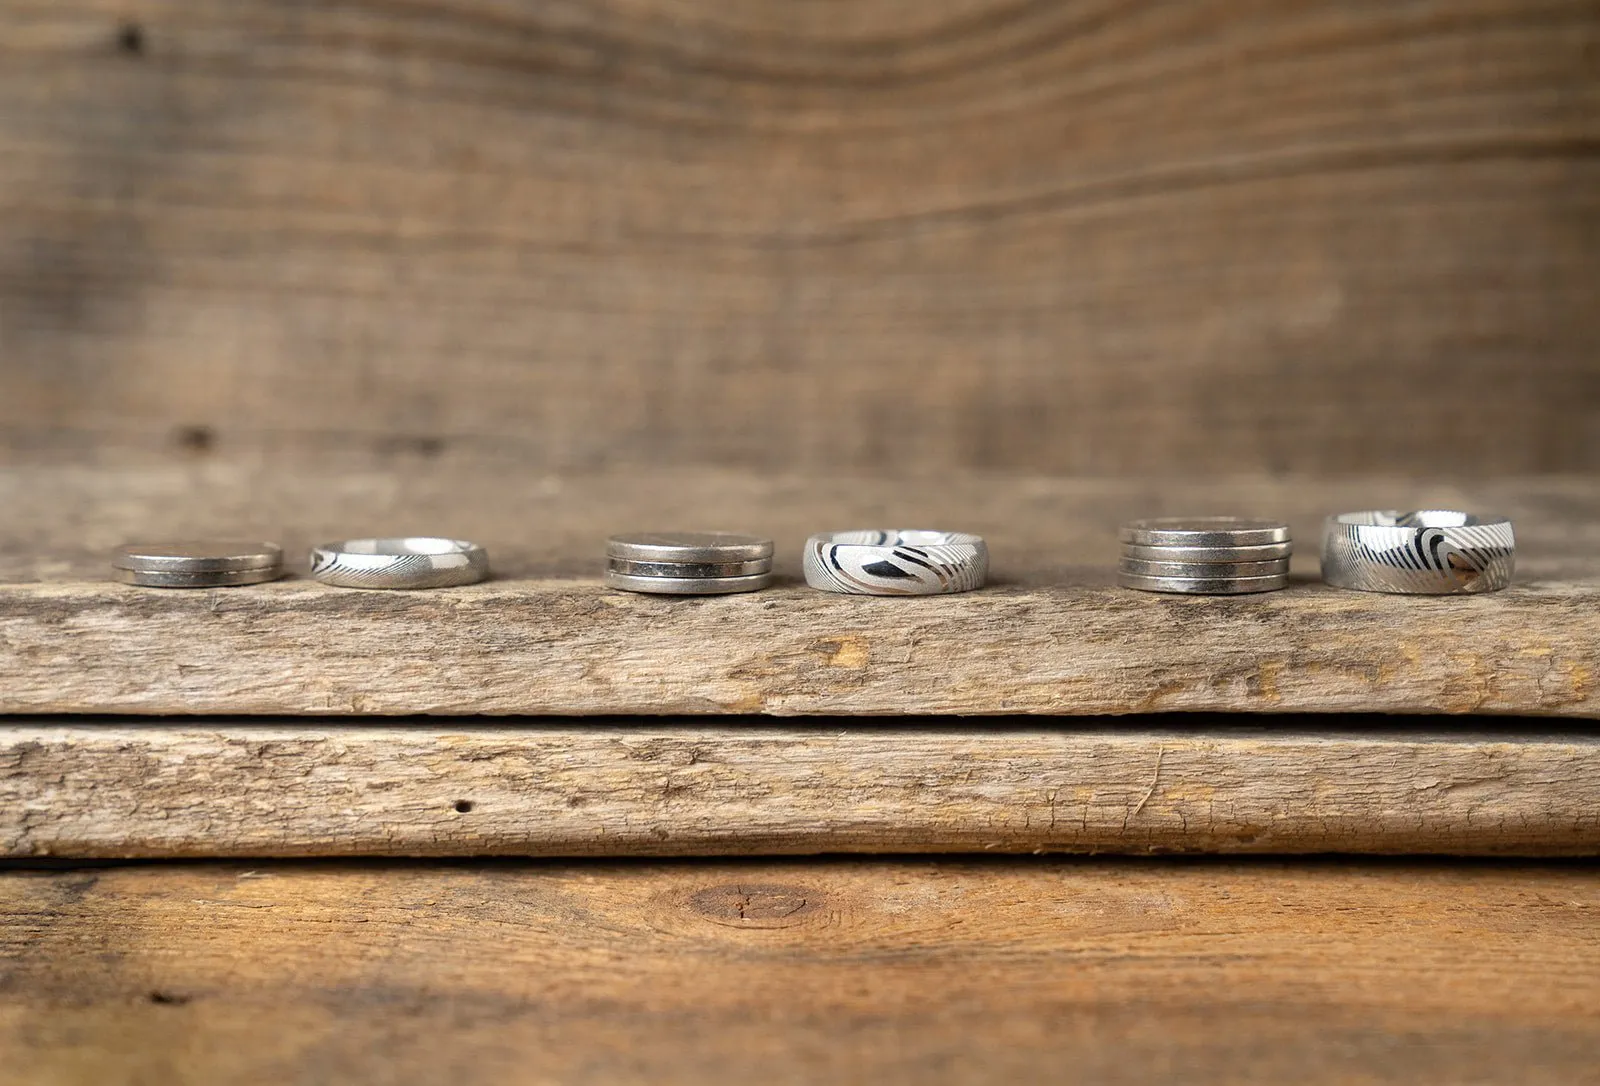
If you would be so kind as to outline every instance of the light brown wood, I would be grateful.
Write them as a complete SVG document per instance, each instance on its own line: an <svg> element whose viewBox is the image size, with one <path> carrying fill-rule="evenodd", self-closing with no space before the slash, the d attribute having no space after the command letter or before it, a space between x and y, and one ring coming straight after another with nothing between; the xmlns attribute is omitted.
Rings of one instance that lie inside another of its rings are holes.
<svg viewBox="0 0 1600 1086"><path fill-rule="evenodd" d="M1593 867L1005 862L632 865L162 866L0 875L0 1077L30 1084L382 1081L400 1086L446 1082L996 1082L1141 1083L1180 1077L1188 1083L1579 1083L1591 1081L1600 1049L1600 879Z"/></svg>
<svg viewBox="0 0 1600 1086"><path fill-rule="evenodd" d="M218 464L196 469L17 469L1 472L0 582L0 713L412 714L1121 714L1159 711L1508 713L1600 718L1600 490L1592 479L1505 480L1466 487L1369 480L1229 480L1153 484L968 476L913 481L676 472L564 477L535 475L518 462L445 460L411 471L300 471L273 464ZM314 538L416 532L464 536L487 544L500 579L469 588L411 593L344 591L301 579L204 593L135 588L106 581L106 552L129 537L265 535L299 549ZM1506 592L1451 600L1336 591L1313 580L1320 520L1327 511L1388 505L1507 511L1519 530L1519 582ZM1114 588L1115 526L1125 517L1183 511L1265 513L1289 518L1301 548L1291 589L1247 598L1164 597ZM991 541L993 587L961 596L902 600L839 596L810 590L796 580L799 546L808 531L887 523L979 530ZM783 584L765 593L675 600L606 590L598 580L605 535L621 529L680 526L762 531L778 539Z"/></svg>
<svg viewBox="0 0 1600 1086"><path fill-rule="evenodd" d="M1068 473L1403 470L1438 475L1600 469L1600 373L1594 365L1600 273L1600 82L1592 77L1600 16L1591 0L1028 2L997 0L438 2L243 5L229 0L3 0L0 4L0 450L246 450L323 465L351 454L513 449L548 470L665 463L882 471L886 462Z"/></svg>
<svg viewBox="0 0 1600 1086"><path fill-rule="evenodd" d="M90 858L407 855L654 856L853 852L1098 852L1600 854L1600 735L1523 730L1448 732L1363 728L1248 730L1234 727L1014 728L988 725L803 728L628 723L469 727L224 723L126 725L73 723L0 726L0 856Z"/></svg>

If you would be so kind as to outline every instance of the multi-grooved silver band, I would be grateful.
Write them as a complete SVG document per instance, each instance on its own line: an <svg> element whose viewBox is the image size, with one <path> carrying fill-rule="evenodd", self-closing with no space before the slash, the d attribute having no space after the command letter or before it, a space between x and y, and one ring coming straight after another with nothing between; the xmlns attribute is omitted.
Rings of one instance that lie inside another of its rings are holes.
<svg viewBox="0 0 1600 1086"><path fill-rule="evenodd" d="M487 553L481 546L467 541L427 537L357 539L325 544L311 550L310 570L313 577L323 583L340 587L384 589L427 589L471 584L485 579L489 570Z"/></svg>
<svg viewBox="0 0 1600 1086"><path fill-rule="evenodd" d="M1332 586L1365 591L1412 594L1454 594L1487 592L1505 588L1513 578L1515 546L1512 525L1504 518L1488 518L1444 509L1403 512L1382 510L1349 513L1327 518L1322 549L1322 578Z"/></svg>
<svg viewBox="0 0 1600 1086"><path fill-rule="evenodd" d="M848 531L815 535L809 538L802 557L806 583L819 590L852 594L895 596L924 595L963 592L982 587L987 576L988 554L984 540L977 535L937 531L900 529Z"/></svg>

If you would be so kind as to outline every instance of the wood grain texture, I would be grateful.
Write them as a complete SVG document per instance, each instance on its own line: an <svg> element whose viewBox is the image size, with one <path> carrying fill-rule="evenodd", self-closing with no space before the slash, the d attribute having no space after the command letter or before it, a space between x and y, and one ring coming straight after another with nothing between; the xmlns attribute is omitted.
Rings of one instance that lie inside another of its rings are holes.
<svg viewBox="0 0 1600 1086"><path fill-rule="evenodd" d="M1592 1080L1600 1045L1600 874L1593 867L1355 864L848 861L831 863L152 866L0 875L0 1077L33 1084L317 1082L774 1082L949 1083L1056 1080L1067 1067L1074 1082L1309 1083L1580 1083Z"/></svg>
<svg viewBox="0 0 1600 1086"><path fill-rule="evenodd" d="M321 723L96 724L0 725L0 857L131 858L321 856L568 856L806 854L833 852L1396 853L1600 855L1600 735L1522 730L1450 732L1279 726L1271 731L1230 728L1016 728L978 725L805 728L574 723L536 727L332 726Z"/></svg>
<svg viewBox="0 0 1600 1086"><path fill-rule="evenodd" d="M1444 488L1391 480L1247 480L1149 484L972 476L914 481L664 472L575 477L533 475L523 464L438 458L387 472L292 470L276 464L209 464L190 469L18 469L0 472L0 499L9 503L0 582L0 713L416 714L1120 714L1160 711L1508 713L1600 717L1600 491L1592 479L1513 480ZM132 537L241 534L280 539L295 552L315 538L422 533L474 538L488 546L499 579L466 588L410 593L346 591L303 580L205 592L138 589L105 581L105 551ZM1314 582L1316 538L1327 511L1399 505L1506 511L1518 526L1520 571L1512 590L1467 600L1342 592ZM1130 516L1189 511L1288 516L1303 549L1291 589L1250 598L1165 597L1114 588L1115 525ZM993 586L979 593L905 600L837 596L795 582L799 543L813 530L891 524L980 531L992 546ZM738 597L675 599L608 591L599 582L604 537L614 531L673 526L762 531L778 540L780 587Z"/></svg>
<svg viewBox="0 0 1600 1086"><path fill-rule="evenodd" d="M1575 471L1600 469L1600 318L1591 302L1600 288L1600 14L1591 0L1200 0L744 2L705 0L377 0L330 5L261 0L3 0L0 4L0 449L64 452L218 446L310 460L396 447L512 449L548 470L666 464L880 470L886 461L1059 473L1206 471Z"/></svg>

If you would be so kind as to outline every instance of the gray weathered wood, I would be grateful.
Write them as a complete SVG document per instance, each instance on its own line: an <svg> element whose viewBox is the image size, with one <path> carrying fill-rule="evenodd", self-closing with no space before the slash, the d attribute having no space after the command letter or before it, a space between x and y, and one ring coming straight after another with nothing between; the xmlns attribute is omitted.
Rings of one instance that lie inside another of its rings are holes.
<svg viewBox="0 0 1600 1086"><path fill-rule="evenodd" d="M1524 730L1433 732L1381 728L1265 731L1234 728L1016 728L989 726L791 727L575 723L478 727L270 725L234 721L151 725L72 723L0 726L0 856L91 858L413 855L695 855L982 851L1301 853L1325 852L1574 855L1600 854L1600 735Z"/></svg>
<svg viewBox="0 0 1600 1086"><path fill-rule="evenodd" d="M818 714L1109 714L1177 710L1284 712L1373 711L1600 716L1594 662L1600 639L1600 590L1590 583L1554 582L1461 602L1358 597L1309 583L1261 599L1170 599L1089 586L1012 587L930 602L830 597L791 585L759 594L689 602L616 594L588 579L496 583L423 598L341 592L303 581L183 596L96 584L0 588L0 712L64 712L312 714L482 713L499 714L713 713Z"/></svg>
<svg viewBox="0 0 1600 1086"><path fill-rule="evenodd" d="M323 465L353 453L514 448L543 469L670 463L883 471L885 463L1081 473L1272 470L1539 471L1600 469L1598 79L1599 10L1591 0L1215 0L1032 2L1009 0L571 0L445 0L332 4L215 0L0 0L0 449L232 448Z"/></svg>
<svg viewBox="0 0 1600 1086"><path fill-rule="evenodd" d="M1152 484L967 476L916 481L778 477L684 472L548 477L514 462L446 459L410 470L294 471L271 463L179 469L0 469L0 713L647 714L1119 714L1168 710L1507 713L1600 717L1600 488L1591 480L1503 480L1489 485L1424 487L1381 480L1255 480ZM267 535L299 549L308 539L397 532L463 535L486 543L501 578L470 588L411 593L344 591L304 580L206 592L141 589L105 582L105 550L129 538L176 534ZM1338 591L1314 582L1316 535L1323 512L1388 503L1502 510L1515 517L1522 559L1513 589L1472 599L1396 597ZM1180 511L1264 512L1288 517L1302 546L1291 589L1249 598L1169 598L1114 588L1115 524L1129 516ZM995 585L963 596L902 600L832 596L795 583L798 547L807 531L891 522L980 530L991 540ZM604 537L612 531L677 525L763 531L779 541L780 588L732 598L671 599L608 591L598 581Z"/></svg>

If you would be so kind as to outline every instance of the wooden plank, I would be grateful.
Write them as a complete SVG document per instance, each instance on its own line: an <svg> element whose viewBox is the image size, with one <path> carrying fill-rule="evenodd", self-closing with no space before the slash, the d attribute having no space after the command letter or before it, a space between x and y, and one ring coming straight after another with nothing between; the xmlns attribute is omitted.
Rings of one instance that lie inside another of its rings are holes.
<svg viewBox="0 0 1600 1086"><path fill-rule="evenodd" d="M784 0L619 0L320 4L205 0L4 0L0 61L0 332L0 449L190 449L207 443L316 464L397 447L513 448L544 469L737 462L757 469L880 470L885 462L1054 472L1160 474L1181 463L1196 471L1593 470L1600 467L1600 375L1593 364L1600 276L1600 82L1592 77L1600 14L1591 0L1366 0L1020 3L1009 0L871 0L813 6Z"/></svg>
<svg viewBox="0 0 1600 1086"><path fill-rule="evenodd" d="M413 467L335 473L228 462L191 469L15 469L0 472L0 499L7 509L0 583L0 713L414 714L1120 714L1159 711L1515 713L1600 718L1600 490L1590 478L1426 487L1390 480L1248 480L1150 484L971 476L905 481L667 472L568 477L535 476L517 462L443 459ZM300 579L207 593L139 589L105 581L105 549L137 536L266 534L297 549L311 538L422 532L472 537L488 545L500 578L471 588L415 593L351 592ZM1322 514L1389 503L1505 510L1517 521L1522 573L1512 590L1471 599L1400 597L1338 591L1311 580ZM1288 517L1302 546L1291 589L1251 598L1166 597L1117 589L1112 582L1120 519L1176 511L1264 512ZM837 596L809 590L794 577L805 533L888 520L984 532L994 553L993 587L961 596L905 600ZM603 538L617 529L685 524L766 531L780 542L780 587L734 598L670 599L609 591L598 582Z"/></svg>
<svg viewBox="0 0 1600 1086"><path fill-rule="evenodd" d="M1118 1084L1181 1077L1191 1083L1590 1082L1600 1047L1600 879L1592 867L1235 863L1004 862L839 862L831 863L152 866L0 875L0 1040L7 1078L24 1083L380 1081L400 1085L446 1082L967 1082L1056 1080L1066 1066L1075 1082Z"/></svg>
<svg viewBox="0 0 1600 1086"><path fill-rule="evenodd" d="M1600 735L1511 730L1452 733L1349 727L1336 728L1051 728L889 726L821 728L638 724L461 727L243 723L6 725L0 728L0 856L90 858L404 855L447 856L717 855L846 852L1098 852L1600 854Z"/></svg>

